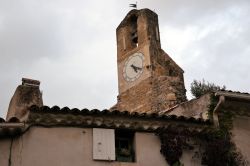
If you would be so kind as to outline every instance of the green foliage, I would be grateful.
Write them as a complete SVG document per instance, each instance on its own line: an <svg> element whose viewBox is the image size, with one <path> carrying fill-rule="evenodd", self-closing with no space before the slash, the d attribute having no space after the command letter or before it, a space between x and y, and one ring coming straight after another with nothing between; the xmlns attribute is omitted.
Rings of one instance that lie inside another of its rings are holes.
<svg viewBox="0 0 250 166"><path fill-rule="evenodd" d="M212 166L236 166L247 165L246 162L242 156L237 150L234 143L232 142L230 133L226 127L222 129L208 128L205 130L198 132L191 131L187 130L180 130L173 126L167 129L165 128L159 129L156 133L159 137L161 141L161 152L164 156L169 165L174 166L179 166L184 165L180 161L184 148L185 149L193 150L195 148L190 144L188 140L192 139L197 141L194 143L198 145L204 149L199 152L201 157L201 165Z"/></svg>
<svg viewBox="0 0 250 166"><path fill-rule="evenodd" d="M191 92L193 96L197 98L207 93L220 90L225 90L226 88L224 84L222 87L221 87L212 83L206 82L204 79L201 81L194 80L191 84Z"/></svg>
<svg viewBox="0 0 250 166"><path fill-rule="evenodd" d="M161 141L161 149L160 151L163 155L170 166L183 166L183 164L179 160L182 155L183 151L183 149L189 149L189 150L193 149L193 146L189 145L188 142L188 137L192 134L187 130L180 130L182 131L176 130L174 127L173 129L171 128L166 129L160 128L156 133L156 135L158 135Z"/></svg>
<svg viewBox="0 0 250 166"><path fill-rule="evenodd" d="M183 140L178 135L174 135L169 133L167 135L164 133L160 133L159 136L160 134L162 144L161 146L161 150L160 152L164 155L166 160L171 166L173 165L178 166L179 160L179 159L182 155L182 148Z"/></svg>
<svg viewBox="0 0 250 166"><path fill-rule="evenodd" d="M200 139L204 140L203 141L204 151L202 155L202 165L213 166L223 166L221 165L230 166L244 166L249 164L247 162L242 155L237 149L231 138L231 133L225 129L220 129L218 130L211 131L207 133L203 133L199 135Z"/></svg>

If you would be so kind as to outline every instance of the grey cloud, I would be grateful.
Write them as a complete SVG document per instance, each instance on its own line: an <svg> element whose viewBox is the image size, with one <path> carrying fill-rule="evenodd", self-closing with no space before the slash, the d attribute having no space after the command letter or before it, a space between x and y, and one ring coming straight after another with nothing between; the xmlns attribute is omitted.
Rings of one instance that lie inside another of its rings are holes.
<svg viewBox="0 0 250 166"><path fill-rule="evenodd" d="M0 76L0 117L6 113L10 98L22 77L28 77L40 80L45 104L82 108L108 108L116 102L117 89L116 42L115 29L130 9L127 5L135 1L121 1L113 0L101 1L96 0L86 1L78 0L68 1L56 0L52 1L48 0L6 1L0 0ZM222 0L218 1L214 0L207 1L195 0L139 0L138 5L140 9L146 7L156 11L159 16L160 29L162 36L162 48L168 52L169 43L173 42L165 35L167 30L163 27L170 27L179 31L180 33L188 29L194 29L195 38L190 39L186 47L180 52L174 52L179 48L172 48L171 56L185 71L186 87L189 91L189 86L192 80L205 78L206 80L220 84L224 84L231 90L249 91L250 78L247 72L250 64L249 57L250 49L248 45L250 36L249 32L250 22L248 18L250 13L248 0Z"/></svg>
<svg viewBox="0 0 250 166"><path fill-rule="evenodd" d="M3 10L0 15L4 18L1 25L0 38L0 44L1 56L6 58L7 60L16 61L21 61L25 59L34 60L43 56L60 55L62 49L57 48L63 46L62 39L60 36L60 26L58 26L58 18L45 14L45 12L34 9L32 7L28 7L22 8L21 4L20 8L16 8L12 9L12 6L3 13Z"/></svg>
<svg viewBox="0 0 250 166"><path fill-rule="evenodd" d="M167 25L170 21L172 25L185 27L186 25L200 23L198 22L208 18L212 16L216 16L221 14L226 10L230 8L244 8L248 6L249 2L246 0L240 0L236 2L237 1L231 0L219 0L221 1L213 0L208 1L198 0L174 0L176 1L168 0L163 1L161 0L157 0L153 1L148 0L144 1L138 1L142 3L142 7L150 7L156 11L161 18L160 19L161 23L166 23Z"/></svg>
<svg viewBox="0 0 250 166"><path fill-rule="evenodd" d="M179 31L180 33L189 29L194 29L195 33L194 32L195 37L190 40L185 49L183 49L179 55L178 52L172 51L171 55L175 61L177 56L177 62L185 71L185 77L186 89L190 90L190 83L195 79L200 80L204 78L209 81L221 85L226 85L228 89L245 92L249 92L250 75L248 74L249 64L249 39L250 33L249 31L250 23L248 18L250 13L250 6L248 1L244 0L235 2L236 1L184 1L178 0L176 1L146 1L143 7L152 6L159 15L161 34L165 34L168 29L164 29L161 27L170 27ZM162 43L163 49L168 50L168 45ZM169 39L162 39L162 41L173 42ZM188 92L189 99L191 97L190 92Z"/></svg>

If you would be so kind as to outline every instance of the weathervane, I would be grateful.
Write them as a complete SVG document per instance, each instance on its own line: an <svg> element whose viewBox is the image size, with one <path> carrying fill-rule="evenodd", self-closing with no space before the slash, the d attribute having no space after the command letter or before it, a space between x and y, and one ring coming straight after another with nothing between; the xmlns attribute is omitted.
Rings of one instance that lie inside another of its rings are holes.
<svg viewBox="0 0 250 166"><path fill-rule="evenodd" d="M137 10L137 2L134 4L129 4L129 7L136 8Z"/></svg>

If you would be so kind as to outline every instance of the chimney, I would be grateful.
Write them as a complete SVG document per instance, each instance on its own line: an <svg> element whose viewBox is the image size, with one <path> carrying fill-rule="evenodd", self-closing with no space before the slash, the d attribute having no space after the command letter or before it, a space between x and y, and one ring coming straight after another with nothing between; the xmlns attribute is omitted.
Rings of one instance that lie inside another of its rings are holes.
<svg viewBox="0 0 250 166"><path fill-rule="evenodd" d="M6 120L9 121L12 119L17 119L21 122L22 122L26 121L29 113L28 110L30 106L35 105L39 106L39 107L43 105L42 94L39 88L40 82L40 81L26 78L22 78L22 84L18 86L9 104Z"/></svg>

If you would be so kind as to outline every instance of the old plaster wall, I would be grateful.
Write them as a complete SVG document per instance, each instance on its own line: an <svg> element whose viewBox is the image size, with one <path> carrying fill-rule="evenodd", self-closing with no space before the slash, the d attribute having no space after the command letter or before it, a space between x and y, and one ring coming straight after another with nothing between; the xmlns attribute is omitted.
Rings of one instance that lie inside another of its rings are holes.
<svg viewBox="0 0 250 166"><path fill-rule="evenodd" d="M235 143L237 147L242 154L249 163L250 165L250 140L250 117L242 116L236 116L238 117L234 118L233 124L233 128L232 132L233 136L233 140Z"/></svg>
<svg viewBox="0 0 250 166"><path fill-rule="evenodd" d="M132 163L125 162L105 161L97 161L93 160L92 147L93 144L92 129L86 128L53 128L33 127L23 135L15 138L12 144L12 148L11 149L11 139L0 139L0 166L9 166L9 162L13 166L53 166L57 165L64 166L80 166L84 165L91 166L158 166L168 166L167 162L165 161L164 156L160 153L161 143L158 137L154 133L140 132L135 132L135 142L136 162ZM200 160L194 160L194 156L195 150L184 151L180 161L186 165L199 165Z"/></svg>
<svg viewBox="0 0 250 166"><path fill-rule="evenodd" d="M10 151L11 141L10 139L0 139L0 166L8 166L9 158Z"/></svg>
<svg viewBox="0 0 250 166"><path fill-rule="evenodd" d="M13 140L11 156L11 165L16 166L45 166L43 165L53 166L57 165L64 166L72 165L73 166L80 166L84 165L93 166L149 166L155 165L160 166L166 166L166 163L163 157L160 153L160 143L157 136L152 133L135 133L136 151L136 158L137 162L133 163L127 163L103 161L94 161L92 158L92 129L76 128L53 128L33 127L23 135ZM1 139L0 142L0 166L8 166L9 157L10 151L10 140L5 140Z"/></svg>
<svg viewBox="0 0 250 166"><path fill-rule="evenodd" d="M140 132L136 133L136 151L137 157L136 155L138 166L168 166L168 165L160 151L161 144L158 137L151 133L145 133ZM201 164L201 158L196 153L200 151L199 149L199 145L195 143L195 141L190 140L189 144L193 146L193 149L188 150L188 149L183 150L183 153L180 159L180 162L185 165L190 166L200 166ZM150 143L148 147L147 144Z"/></svg>
<svg viewBox="0 0 250 166"><path fill-rule="evenodd" d="M166 166L167 164L163 156L162 154L161 156L160 150L161 142L160 144L159 138L152 133L136 133L135 138L136 136L136 153L137 165L140 166Z"/></svg>

